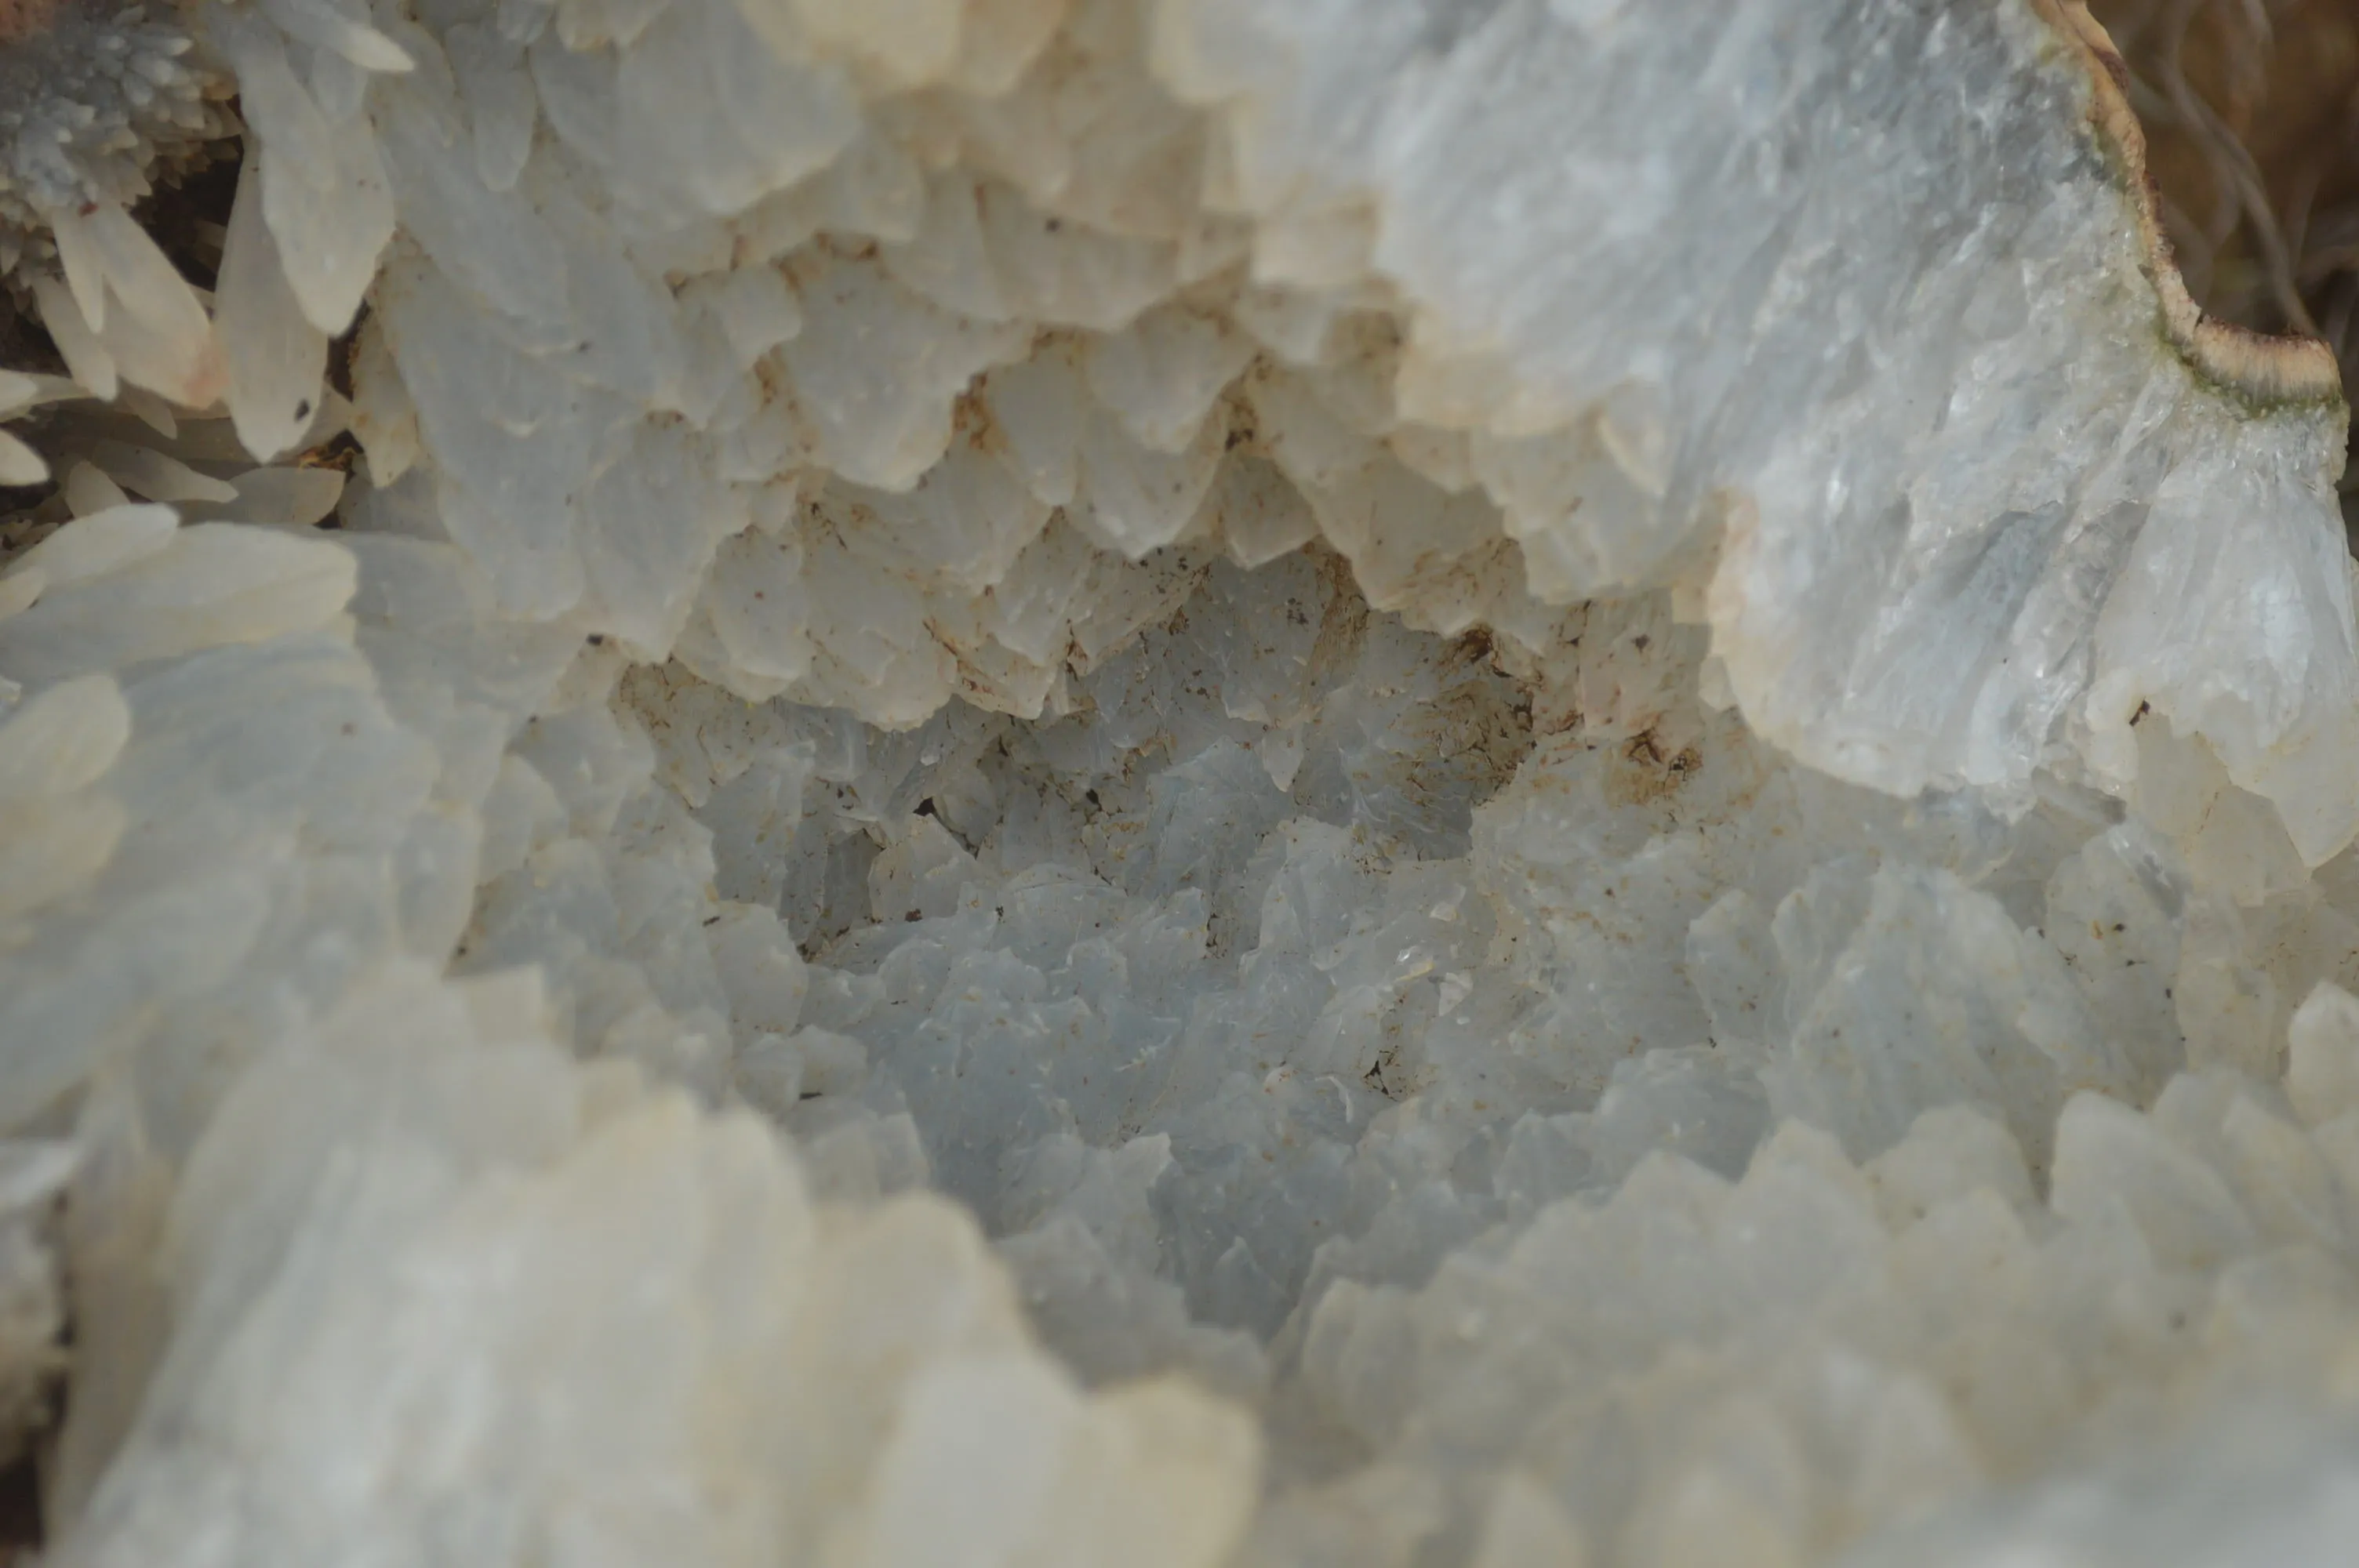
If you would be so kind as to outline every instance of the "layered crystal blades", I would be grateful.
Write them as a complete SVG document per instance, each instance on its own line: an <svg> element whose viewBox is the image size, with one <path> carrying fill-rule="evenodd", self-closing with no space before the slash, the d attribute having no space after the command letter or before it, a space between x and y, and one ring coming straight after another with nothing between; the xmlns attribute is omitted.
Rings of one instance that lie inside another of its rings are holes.
<svg viewBox="0 0 2359 1568"><path fill-rule="evenodd" d="M2345 1561L2359 1378L2359 670L2335 486L2346 415L2323 351L2205 321L2170 268L2105 38L2067 0L254 0L105 14L0 1L2 350L0 579L0 1457L38 1448L49 1560L65 1568L229 1564L1166 1565Z"/></svg>
<svg viewBox="0 0 2359 1568"><path fill-rule="evenodd" d="M1180 92L1224 120L1228 196L1260 222L1349 233L1347 268L1385 277L1408 318L1395 403L1403 417L1465 431L1537 597L1557 601L1673 580L1715 527L1723 535L1705 596L1729 686L1756 729L1820 768L1901 794L1935 783L2015 787L2063 753L2118 781L2109 743L2144 703L2209 739L2245 784L2276 800L2313 861L2349 840L2349 805L2307 808L2292 774L2311 764L2347 773L2354 753L2349 592L2332 490L2345 421L2331 377L2242 386L2225 354L2210 361L2158 294L2123 147L2089 134L2109 109L2038 6L1430 5L1175 5L1159 14L1158 58ZM1318 273L1329 253L1297 260L1261 242L1257 271ZM2179 622L2196 602L2245 628Z"/></svg>

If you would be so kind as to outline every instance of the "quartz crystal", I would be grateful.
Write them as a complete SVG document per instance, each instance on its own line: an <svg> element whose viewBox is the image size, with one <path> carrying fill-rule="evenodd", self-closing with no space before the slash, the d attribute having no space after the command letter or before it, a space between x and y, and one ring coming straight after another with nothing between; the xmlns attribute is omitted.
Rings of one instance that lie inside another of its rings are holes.
<svg viewBox="0 0 2359 1568"><path fill-rule="evenodd" d="M2359 635L2335 494L2347 416L2329 355L2204 320L2170 267L2105 38L2070 0L240 0L115 14L0 0L0 266L57 357L1 372L0 531L0 1436L35 1453L57 1568L497 1565L2090 1564L2359 1560ZM142 196L201 148L235 165L202 287Z"/></svg>

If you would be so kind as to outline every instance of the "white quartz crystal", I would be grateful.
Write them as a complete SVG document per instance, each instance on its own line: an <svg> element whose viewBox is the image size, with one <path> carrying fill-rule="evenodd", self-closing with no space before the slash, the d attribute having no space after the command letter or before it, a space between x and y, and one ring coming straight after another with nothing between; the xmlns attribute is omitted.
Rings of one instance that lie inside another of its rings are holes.
<svg viewBox="0 0 2359 1568"><path fill-rule="evenodd" d="M312 1564L1687 1565L2359 1562L2359 637L2333 492L2346 413L2318 353L2201 322L2157 245L2136 135L2090 23L2064 0L243 0L94 27L68 7L1 50L0 254L58 358L1 377L0 510L0 1445L34 1450L59 1568ZM181 276L137 201L170 149L94 102L92 75L17 111L7 84L88 47L191 138L237 126L239 168L209 287Z"/></svg>
<svg viewBox="0 0 2359 1568"><path fill-rule="evenodd" d="M91 253L79 248L73 220L93 208L109 214L149 193L153 174L172 172L231 124L217 103L228 83L217 65L200 49L179 6L138 1L86 5L21 0L0 16L0 275L42 260L75 272Z"/></svg>

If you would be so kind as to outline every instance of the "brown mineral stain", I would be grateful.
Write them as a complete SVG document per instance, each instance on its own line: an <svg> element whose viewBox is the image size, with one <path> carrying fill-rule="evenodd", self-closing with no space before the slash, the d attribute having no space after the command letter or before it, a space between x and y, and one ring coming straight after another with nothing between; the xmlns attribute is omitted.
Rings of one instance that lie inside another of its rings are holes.
<svg viewBox="0 0 2359 1568"><path fill-rule="evenodd" d="M1610 803L1618 806L1642 805L1660 800L1676 794L1702 766L1699 748L1691 745L1666 756L1655 730L1649 729L1623 745L1618 759L1607 769L1604 792Z"/></svg>
<svg viewBox="0 0 2359 1568"><path fill-rule="evenodd" d="M53 23L59 0L0 0L0 48L45 33Z"/></svg>

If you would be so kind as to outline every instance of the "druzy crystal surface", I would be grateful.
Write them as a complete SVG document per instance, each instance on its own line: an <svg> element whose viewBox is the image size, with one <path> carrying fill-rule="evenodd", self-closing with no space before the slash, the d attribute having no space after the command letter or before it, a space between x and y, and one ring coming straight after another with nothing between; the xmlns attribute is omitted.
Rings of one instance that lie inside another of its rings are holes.
<svg viewBox="0 0 2359 1568"><path fill-rule="evenodd" d="M94 23L65 1L0 40L0 89L41 49L96 64L31 86L9 127L70 125L101 79L193 135L239 126L226 221L168 248L136 206L155 145L0 141L0 262L55 355L1 377L0 716L0 1437L33 1444L59 1568L483 1564L1974 1564L2351 1561L2359 1464L2359 656L2335 483L2347 417L2329 360L2201 320L2164 255L2101 33L2056 0L267 0Z"/></svg>

